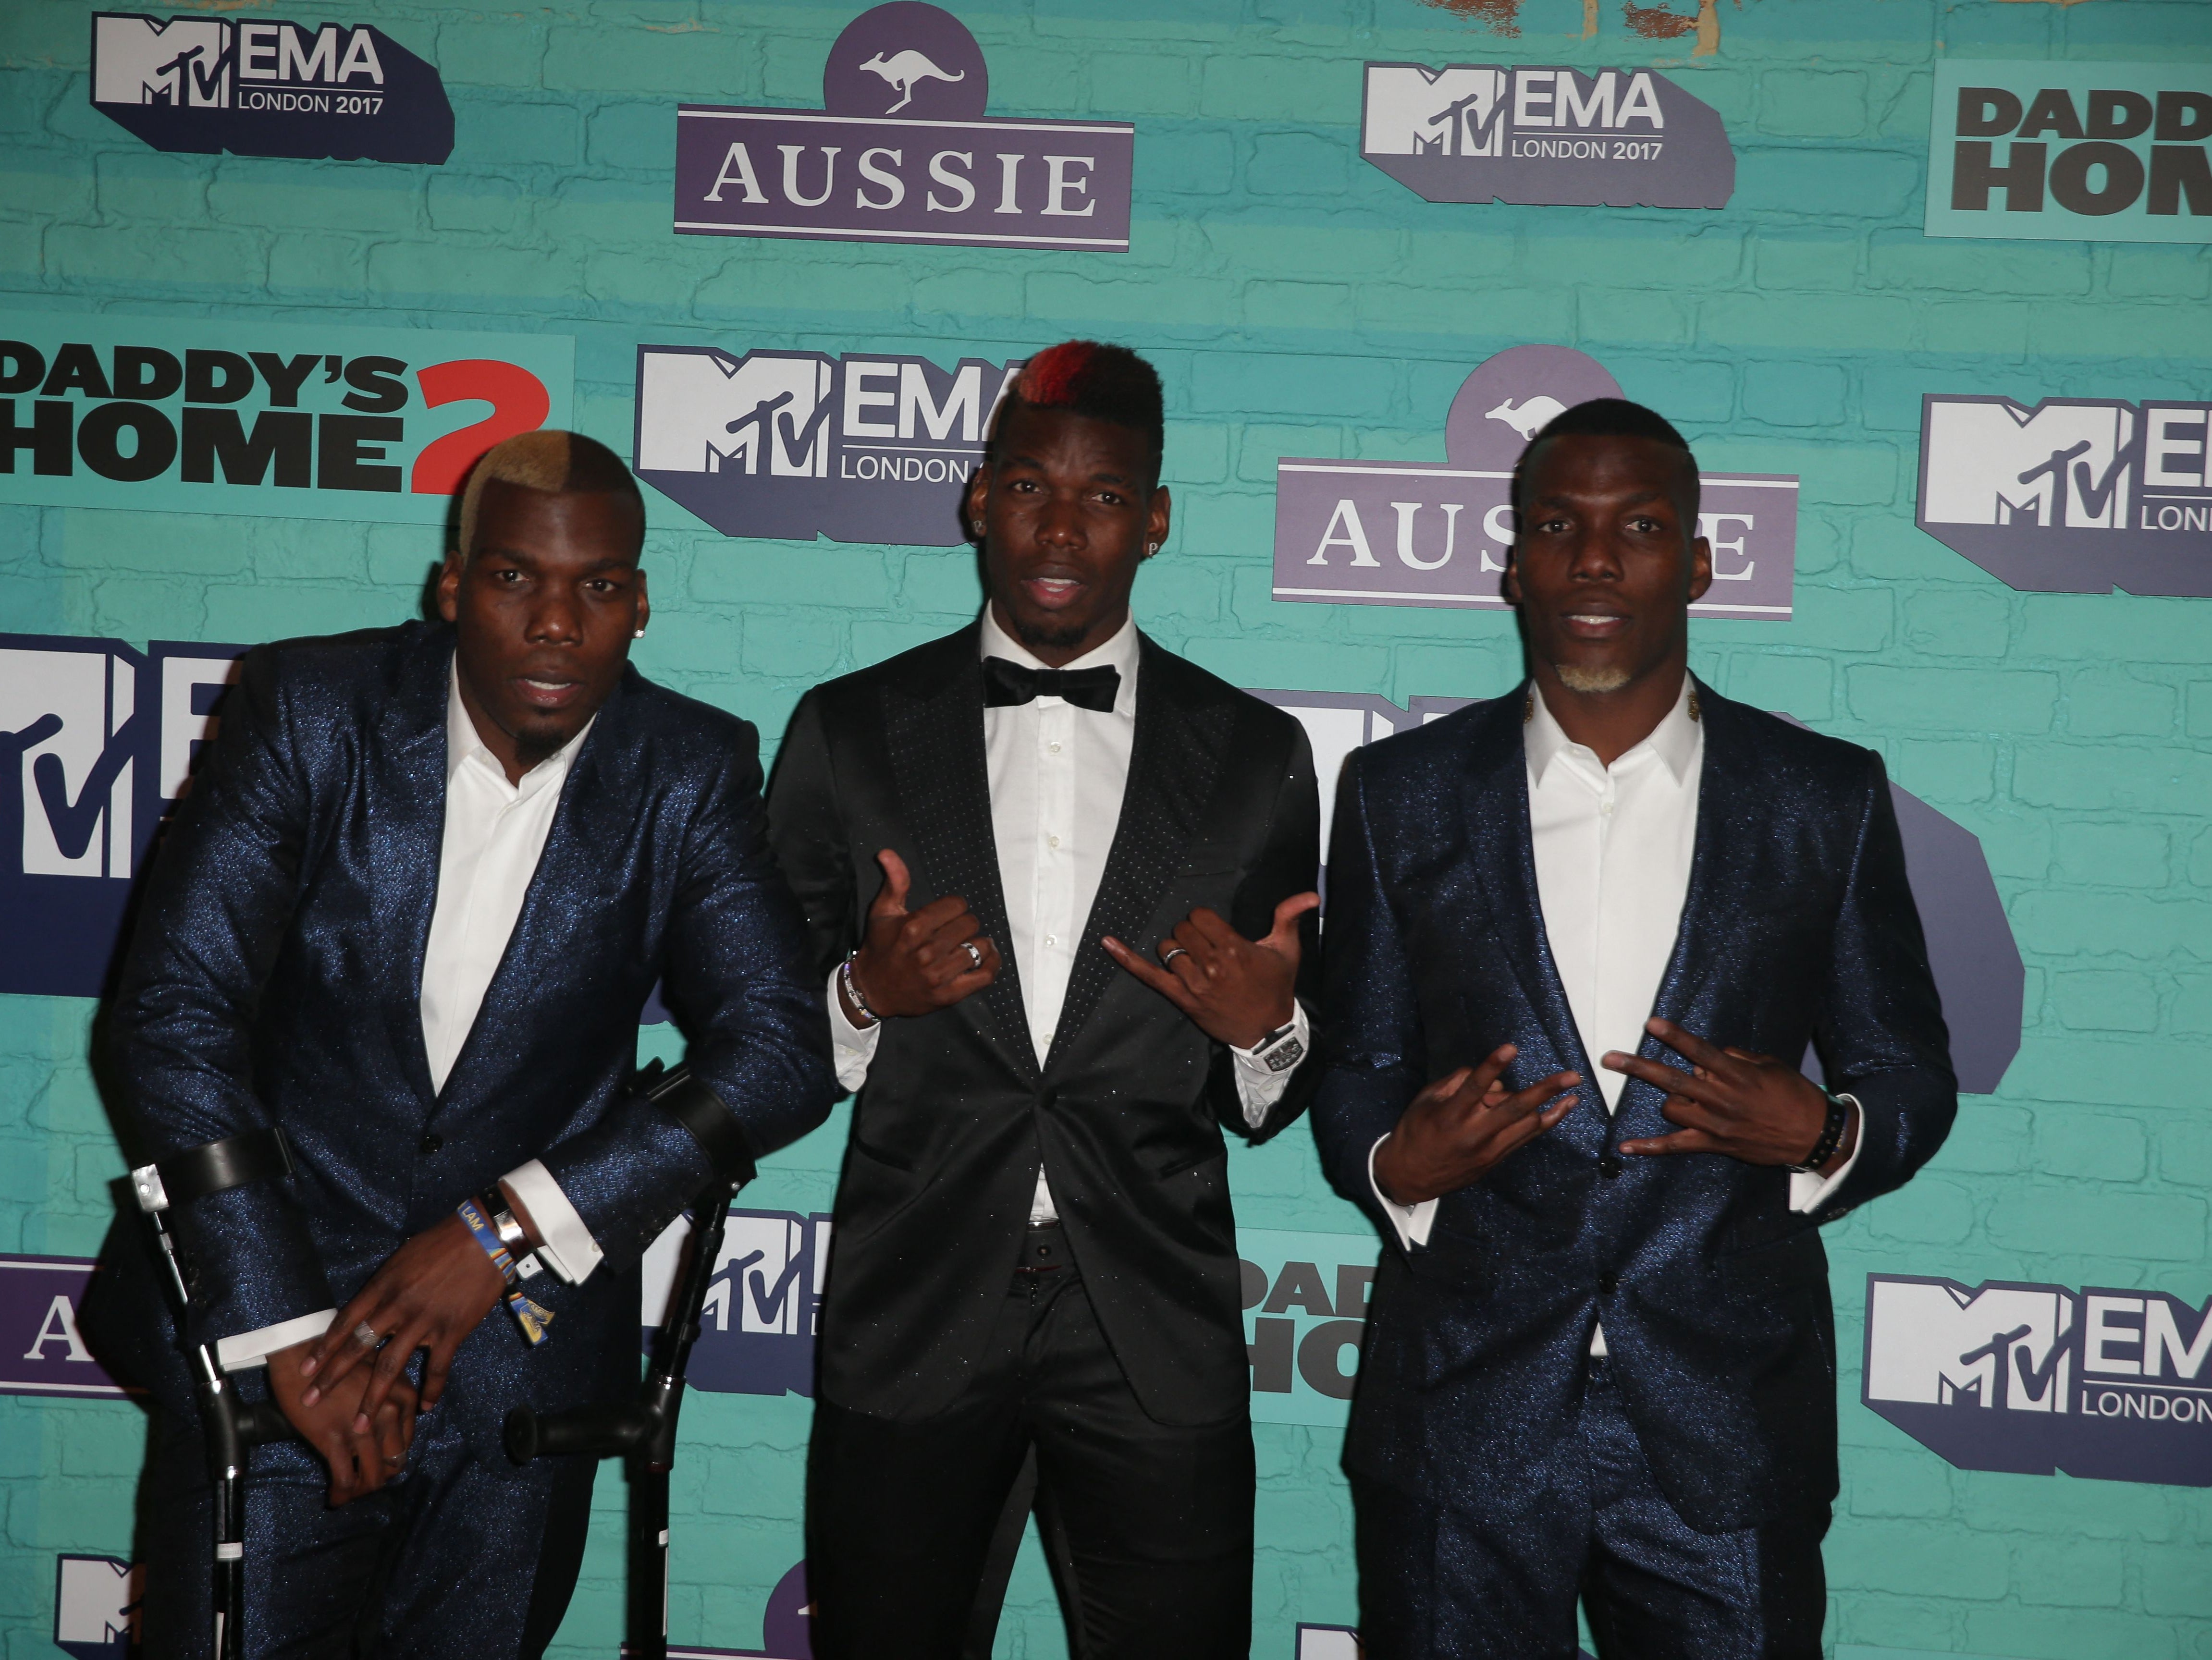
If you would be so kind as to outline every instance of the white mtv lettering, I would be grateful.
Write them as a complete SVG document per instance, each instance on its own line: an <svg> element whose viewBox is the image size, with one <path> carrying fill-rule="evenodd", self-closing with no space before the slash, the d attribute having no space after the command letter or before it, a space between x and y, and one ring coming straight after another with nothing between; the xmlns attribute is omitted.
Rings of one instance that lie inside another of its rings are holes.
<svg viewBox="0 0 2212 1660"><path fill-rule="evenodd" d="M1654 130L1663 130L1664 119L1650 74L1636 72L1615 108L1616 71L1605 71L1597 76L1586 100L1571 70L1516 70L1512 117L1515 127L1589 128L1594 125L1617 130L1634 120L1644 120Z"/></svg>
<svg viewBox="0 0 2212 1660"><path fill-rule="evenodd" d="M1296 1660L1361 1660L1363 1649L1356 1633L1347 1628L1302 1626L1298 1627Z"/></svg>
<svg viewBox="0 0 2212 1660"><path fill-rule="evenodd" d="M1420 65L1381 64L1368 67L1362 149L1374 154L1498 155L1504 128L1494 121L1505 88L1505 73L1498 68L1455 65L1433 72Z"/></svg>
<svg viewBox="0 0 2212 1660"><path fill-rule="evenodd" d="M2212 1354L2212 1303L2199 1318L2194 1339L2185 1342L2176 1315L2176 1304L2162 1295L2135 1296L2090 1293L2086 1298L2082 1369L2085 1373L2158 1378L2169 1360L2177 1378L2195 1378ZM2114 1354L2115 1348L2136 1348L2138 1359ZM2118 1323L2124 1318L2141 1319L2141 1327Z"/></svg>
<svg viewBox="0 0 2212 1660"><path fill-rule="evenodd" d="M201 744L214 740L220 725L220 717L194 712L203 688L235 682L242 669L240 661L208 657L172 657L162 661L160 691L160 746L157 758L159 793L163 801L179 799L189 786L191 768Z"/></svg>
<svg viewBox="0 0 2212 1660"><path fill-rule="evenodd" d="M813 354L752 353L741 360L718 351L647 350L640 378L638 465L644 470L699 473L736 470L754 476L828 477L830 450L822 430L831 410L831 367Z"/></svg>
<svg viewBox="0 0 2212 1660"><path fill-rule="evenodd" d="M31 1347L21 1358L35 1361L46 1360L45 1348L50 1343L65 1344L67 1352L61 1357L64 1361L90 1363L93 1360L80 1336L73 1307L66 1294L55 1294L46 1317Z"/></svg>
<svg viewBox="0 0 2212 1660"><path fill-rule="evenodd" d="M32 875L127 878L131 875L133 744L118 739L134 711L137 678L130 663L98 651L52 651L26 649L0 651L0 825L21 827L12 845L0 845L0 870Z"/></svg>
<svg viewBox="0 0 2212 1660"><path fill-rule="evenodd" d="M2212 488L2212 457L2208 457L2208 415L2212 415L2212 405L2144 404L2145 436L2144 484L2148 487Z"/></svg>
<svg viewBox="0 0 2212 1660"><path fill-rule="evenodd" d="M1315 554L1306 562L1310 565L1328 566L1328 553L1332 547L1347 547L1352 551L1352 566L1379 567L1380 562L1374 557L1355 504L1351 499L1339 499Z"/></svg>
<svg viewBox="0 0 2212 1660"><path fill-rule="evenodd" d="M798 1281L805 1263L806 1226L779 1216L734 1212L731 1214L715 1272L718 1281L726 1275L733 1293L722 1302L718 1330L727 1330L726 1314L729 1300L737 1303L740 1333L804 1336L806 1290Z"/></svg>
<svg viewBox="0 0 2212 1660"><path fill-rule="evenodd" d="M901 365L895 362L848 360L844 366L845 379L842 432L848 437L896 439L902 435L895 420L875 421L865 412L877 408L895 409L900 398L897 391L871 389L869 382L899 376Z"/></svg>
<svg viewBox="0 0 2212 1660"><path fill-rule="evenodd" d="M1458 503L1439 504L1446 518L1443 552L1432 560L1421 559L1414 551L1414 520L1422 504L1395 501L1390 504L1396 517L1396 554L1402 563L1412 568L1426 571L1442 568L1452 556L1455 538L1455 520L1465 504Z"/></svg>
<svg viewBox="0 0 2212 1660"><path fill-rule="evenodd" d="M96 102L198 107L228 107L229 25L222 21L179 19L162 25L145 17L102 15L95 19L93 100Z"/></svg>
<svg viewBox="0 0 2212 1660"><path fill-rule="evenodd" d="M955 421L960 423L959 439L971 443L978 440L981 422L981 365L964 364L956 373L943 406L938 405L930 393L927 374L921 363L908 361L900 363L897 436L904 439L915 437L917 422L930 438L942 440L951 436Z"/></svg>
<svg viewBox="0 0 2212 1660"><path fill-rule="evenodd" d="M2072 1299L2055 1290L1990 1287L1972 1294L1949 1283L1876 1279L1870 1300L1866 1391L1869 1399L2064 1413L2069 1354L2060 1342L2072 1325Z"/></svg>
<svg viewBox="0 0 2212 1660"><path fill-rule="evenodd" d="M2045 403L2032 411L2008 400L1944 400L1934 402L1928 415L1923 517L1930 522L2112 529L2129 523L2135 415L2124 403Z"/></svg>
<svg viewBox="0 0 2212 1660"><path fill-rule="evenodd" d="M2185 1347L2175 1318L2176 1304L2166 1297L2148 1299L2143 1327L2143 1373L2148 1377L2161 1376L2162 1359L2172 1359L2174 1374L2180 1378L2196 1378L2212 1352L2212 1300L2201 1312L2196 1336Z"/></svg>
<svg viewBox="0 0 2212 1660"><path fill-rule="evenodd" d="M65 1555L60 1556L54 1640L62 1643L105 1644L127 1638L132 1632L140 1571L137 1567L106 1558Z"/></svg>

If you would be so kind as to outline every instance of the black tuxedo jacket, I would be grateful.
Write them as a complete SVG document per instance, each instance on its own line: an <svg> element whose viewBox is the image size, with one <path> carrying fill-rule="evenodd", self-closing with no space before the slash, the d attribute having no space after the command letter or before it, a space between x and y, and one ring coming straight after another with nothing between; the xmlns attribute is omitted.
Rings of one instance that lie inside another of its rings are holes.
<svg viewBox="0 0 2212 1660"><path fill-rule="evenodd" d="M835 1097L825 1010L805 965L800 918L765 842L755 731L748 724L625 673L576 755L505 954L442 1090L432 1087L418 1003L440 871L447 787L447 711L453 631L422 624L257 647L224 708L213 750L161 849L111 1015L109 1037L138 1159L160 1157L262 1125L282 1125L295 1151L295 1178L252 1183L179 1207L175 1225L198 1271L198 1341L240 1334L343 1304L400 1244L525 1160L542 1159L606 1255L582 1285L536 1277L530 1293L556 1313L549 1342L532 1351L498 1308L460 1346L452 1392L492 1451L507 1406L558 1406L635 1387L639 1256L712 1172L686 1129L628 1093L641 1008L657 978L691 1039L688 1057L763 1154L821 1123ZM126 1281L106 1330L127 1366L181 1403L186 1379L152 1290L133 1215L114 1259Z"/></svg>
<svg viewBox="0 0 2212 1660"><path fill-rule="evenodd" d="M860 934L882 879L877 851L896 850L913 873L912 908L959 894L1000 948L1005 966L991 987L933 1015L887 1021L857 1106L838 1193L821 1333L820 1390L840 1406L913 1421L952 1406L986 1346L1018 1258L1040 1160L1098 1319L1146 1412L1164 1423L1213 1422L1243 1409L1249 1384L1223 1125L1261 1139L1297 1117L1316 1082L1309 1063L1256 1133L1245 1124L1227 1051L1111 960L1097 942L1108 933L1147 952L1196 906L1212 906L1250 938L1267 933L1277 903L1315 884L1318 802L1309 746L1295 719L1143 639L1134 738L1122 811L1045 1064L1038 1067L1023 1007L1018 945L1008 937L988 791L977 626L813 690L796 710L769 793L770 836L808 918L818 990Z"/></svg>
<svg viewBox="0 0 2212 1660"><path fill-rule="evenodd" d="M1352 1472L1480 1512L1506 1516L1540 1490L1540 1464L1571 1430L1594 1326L1601 1319L1620 1389L1663 1492L1691 1523L1709 1531L1744 1527L1836 1492L1835 1343L1820 1222L1905 1182L1944 1141L1956 1106L1947 1039L1880 757L1699 689L1705 740L1692 870L1680 930L1653 1011L1714 1042L1796 1060L1814 1042L1832 1087L1862 1102L1861 1150L1850 1176L1818 1215L1789 1209L1790 1173L1711 1154L1620 1158L1620 1140L1668 1133L1660 1089L1631 1078L1610 1120L1594 1083L1562 1123L1440 1204L1425 1249L1386 1251L1376 1288L1346 1457ZM1331 851L1324 1077L1314 1118L1326 1165L1337 1188L1375 1215L1368 1154L1421 1085L1514 1042L1510 1085L1565 1069L1595 1078L1546 941L1530 841L1522 691L1358 751L1343 776ZM1639 1052L1672 1066L1687 1064L1649 1037Z"/></svg>

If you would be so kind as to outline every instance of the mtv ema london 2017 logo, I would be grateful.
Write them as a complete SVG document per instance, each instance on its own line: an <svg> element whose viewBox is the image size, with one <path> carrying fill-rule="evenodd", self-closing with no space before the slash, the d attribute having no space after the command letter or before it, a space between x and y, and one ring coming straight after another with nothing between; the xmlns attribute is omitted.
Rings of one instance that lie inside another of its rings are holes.
<svg viewBox="0 0 2212 1660"><path fill-rule="evenodd" d="M437 70L371 25L324 24L315 29L290 21L96 13L92 17L92 106L153 148L170 152L422 163L443 163L453 147L454 119Z"/></svg>
<svg viewBox="0 0 2212 1660"><path fill-rule="evenodd" d="M919 0L896 0L859 15L834 43L823 70L823 111L679 105L673 227L678 233L1106 251L1128 250L1134 127L1126 123L987 118L988 76L980 45L957 17Z"/></svg>
<svg viewBox="0 0 2212 1660"><path fill-rule="evenodd" d="M1917 524L1922 530L2016 590L2212 597L2212 403L2050 397L2029 408L2002 396L1924 396Z"/></svg>
<svg viewBox="0 0 2212 1660"><path fill-rule="evenodd" d="M1718 112L1664 76L1647 70L1586 72L1569 68L1451 65L1435 70L1413 64L1367 64L1360 152L1364 159L1430 202L1673 208L1722 208L1733 193L1736 163Z"/></svg>
<svg viewBox="0 0 2212 1660"><path fill-rule="evenodd" d="M1514 538L1510 488L1513 468L1529 439L1553 417L1583 400L1621 396L1614 379L1596 360L1569 348L1532 344L1498 353L1472 371L1452 403L1445 425L1446 464L1285 457L1278 464L1273 596L1283 601L1502 609L1505 552ZM1692 615L1784 621L1791 616L1798 482L1793 476L1703 473L1698 531L1712 543L1714 582Z"/></svg>
<svg viewBox="0 0 2212 1660"><path fill-rule="evenodd" d="M2185 63L1943 60L1936 66L1924 230L1931 236L2179 242L2212 240L2212 65Z"/></svg>
<svg viewBox="0 0 2212 1660"><path fill-rule="evenodd" d="M950 546L964 540L960 509L964 486L981 459L990 417L1023 360L999 365L965 357L950 372L920 356L754 349L738 357L714 348L647 346L639 350L634 464L641 478L723 533L732 536Z"/></svg>
<svg viewBox="0 0 2212 1660"><path fill-rule="evenodd" d="M1964 1469L2198 1487L2212 1486L2212 1301L2199 1309L2164 1293L1993 1281L1972 1289L1948 1279L1873 1274L1869 1280L1863 1398L1869 1408L1954 1465Z"/></svg>
<svg viewBox="0 0 2212 1660"><path fill-rule="evenodd" d="M569 337L38 312L0 312L0 503L444 524L453 494L477 457L503 438L544 425L569 425L574 342Z"/></svg>

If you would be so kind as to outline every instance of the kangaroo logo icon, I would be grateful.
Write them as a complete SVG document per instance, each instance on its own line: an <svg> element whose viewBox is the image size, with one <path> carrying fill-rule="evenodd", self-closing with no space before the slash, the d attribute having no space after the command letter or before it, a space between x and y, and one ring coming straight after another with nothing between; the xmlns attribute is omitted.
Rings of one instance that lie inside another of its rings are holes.
<svg viewBox="0 0 2212 1660"><path fill-rule="evenodd" d="M1525 442L1567 408L1559 399L1546 395L1540 395L1523 400L1517 407L1510 397L1486 413L1486 419L1498 421L1512 428Z"/></svg>
<svg viewBox="0 0 2212 1660"><path fill-rule="evenodd" d="M915 82L927 80L938 80L954 84L965 79L965 72L948 73L918 50L906 49L888 57L880 52L859 66L862 70L877 75L902 96L884 113L895 114L912 101Z"/></svg>

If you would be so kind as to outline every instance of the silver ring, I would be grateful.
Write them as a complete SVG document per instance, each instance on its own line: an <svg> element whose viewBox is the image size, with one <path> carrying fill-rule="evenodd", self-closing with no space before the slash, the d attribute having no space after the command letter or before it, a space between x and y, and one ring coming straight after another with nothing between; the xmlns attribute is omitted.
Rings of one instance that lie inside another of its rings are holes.
<svg viewBox="0 0 2212 1660"><path fill-rule="evenodd" d="M1160 959L1163 967L1170 963L1176 956L1190 954L1187 948L1177 945L1172 945L1161 953Z"/></svg>
<svg viewBox="0 0 2212 1660"><path fill-rule="evenodd" d="M365 1348L373 1349L378 1346L379 1341L378 1333L365 1321L357 1324L352 1335L355 1340Z"/></svg>
<svg viewBox="0 0 2212 1660"><path fill-rule="evenodd" d="M984 965L984 959L981 950L972 939L963 942L963 948L969 954L975 968L981 969Z"/></svg>

